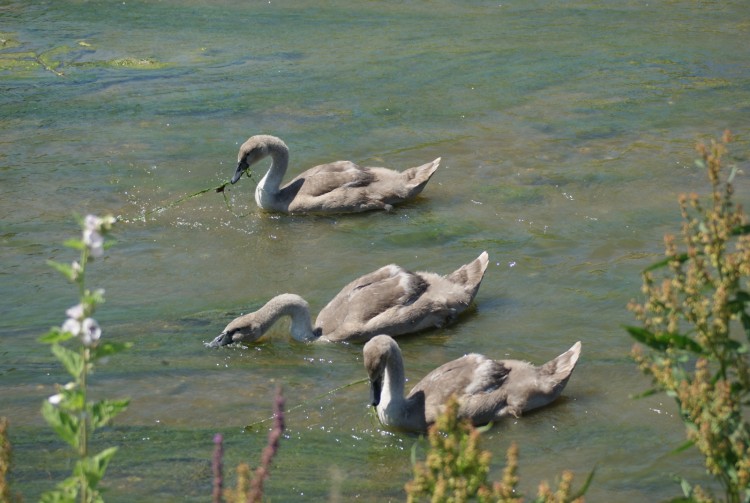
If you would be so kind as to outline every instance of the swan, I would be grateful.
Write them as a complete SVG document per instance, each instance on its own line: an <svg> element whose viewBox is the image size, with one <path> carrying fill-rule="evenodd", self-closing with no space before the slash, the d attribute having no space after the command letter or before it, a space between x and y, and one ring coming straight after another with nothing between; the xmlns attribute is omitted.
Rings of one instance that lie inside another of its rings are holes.
<svg viewBox="0 0 750 503"><path fill-rule="evenodd" d="M452 321L467 308L475 297L488 264L488 255L485 250L479 257L446 276L428 272L411 272L397 265L388 265L354 280L343 288L320 312L313 328L308 303L299 295L287 293L274 297L258 310L234 319L224 329L207 347L218 347L237 342L251 343L260 338L281 316L291 317L290 333L294 339L305 342L317 340L336 342L344 341L363 342L378 334L386 332L396 336L441 326Z"/></svg>
<svg viewBox="0 0 750 503"><path fill-rule="evenodd" d="M459 404L459 417L468 418L477 426L510 415L517 417L523 413L549 404L560 395L577 363L581 349L581 341L577 342L568 350L554 359L539 367L519 360L493 360L481 354L469 354L444 364L428 374L404 397L405 376L402 354L397 342L388 335L378 335L366 343L363 349L364 364L369 376L371 385L371 405L375 407L380 421L386 426L416 432L424 432L443 410L449 398L455 394Z"/></svg>
<svg viewBox="0 0 750 503"><path fill-rule="evenodd" d="M440 158L421 166L408 169L402 172L380 167L361 167L349 161L338 161L316 166L302 173L281 188L282 180L288 167L289 149L281 139L270 135L258 135L250 137L240 148L237 167L230 184L235 184L248 167L268 156L273 160L270 167L255 189L255 201L262 210L285 213L349 213L380 209L390 210L392 206L417 196L423 189L439 165Z"/></svg>

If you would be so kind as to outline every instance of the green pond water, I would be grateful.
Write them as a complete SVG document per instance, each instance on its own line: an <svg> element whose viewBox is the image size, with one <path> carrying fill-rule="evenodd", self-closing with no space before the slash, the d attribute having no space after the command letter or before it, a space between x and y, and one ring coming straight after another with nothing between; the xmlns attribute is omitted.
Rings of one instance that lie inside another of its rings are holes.
<svg viewBox="0 0 750 503"><path fill-rule="evenodd" d="M695 142L731 129L737 136L730 159L744 169L736 180L738 201L747 201L750 95L750 5L747 1L564 1L428 2L140 1L0 1L0 412L10 419L14 461L11 483L31 502L71 472L68 450L40 418L40 404L68 377L37 337L65 320L65 309L78 302L74 288L44 263L49 259L70 262L76 253L60 244L79 232L73 213L117 214L116 245L89 268L89 286L105 288L107 301L96 314L107 339L133 342L133 348L98 368L91 385L95 396L132 397L130 408L96 438L96 446L120 446L104 481L107 501L206 501L210 498L212 438L219 431L225 438L227 477L239 461L256 464L266 439L274 389L282 384L288 408L286 432L265 490L271 501L400 501L411 474L410 452L425 453L419 438L382 429L369 407L365 382L330 391L365 377L359 345L303 345L289 340L287 323L279 323L263 342L250 348L204 348L235 315L253 310L279 292L301 293L317 313L349 280L389 263L446 274L487 250L491 261L474 307L454 325L400 340L410 385L438 365L469 352L544 362L581 340L583 356L561 399L548 409L497 424L482 437L482 447L493 452L493 477L499 476L508 444L520 444L521 490L531 495L540 481L573 469L577 485L596 467L588 501L660 501L680 494L673 473L710 486L696 451L673 452L684 440L683 426L667 396L630 399L650 385L628 357L632 342L621 326L633 322L625 304L639 293L641 269L661 257L663 233L679 230L678 193L706 190L706 175L693 165ZM259 172L221 194L209 192L159 211L181 197L224 183L233 173L238 145L257 132L279 135L291 147L291 173L337 158L401 169L442 157L442 164L420 198L389 213L326 217L276 216L258 212L252 196Z"/></svg>

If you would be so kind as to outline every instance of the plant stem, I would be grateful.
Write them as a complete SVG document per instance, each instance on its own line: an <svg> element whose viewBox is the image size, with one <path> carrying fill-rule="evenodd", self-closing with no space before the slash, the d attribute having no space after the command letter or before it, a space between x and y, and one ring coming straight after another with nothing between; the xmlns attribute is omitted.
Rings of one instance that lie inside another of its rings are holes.
<svg viewBox="0 0 750 503"><path fill-rule="evenodd" d="M215 449L212 461L213 480L212 503L221 503L223 490L223 437L221 434L217 433L214 438Z"/></svg>
<svg viewBox="0 0 750 503"><path fill-rule="evenodd" d="M81 413L81 424L79 448L79 460L83 462L87 458L88 452L88 437L90 421L87 409L87 371L90 359L90 349L84 346L82 349L83 365L81 374L79 378L79 383L83 398L83 403ZM82 469L79 475L80 479L80 503L86 503L89 501L88 486L85 470Z"/></svg>
<svg viewBox="0 0 750 503"><path fill-rule="evenodd" d="M80 263L79 262L80 270L76 279L79 289L79 295L82 300L85 293L85 271L89 253L87 245L86 247L85 245L81 252Z"/></svg>
<svg viewBox="0 0 750 503"><path fill-rule="evenodd" d="M79 461L83 462L86 458L88 454L88 437L90 421L87 409L87 374L91 355L89 347L81 345L81 354L83 362L81 373L78 379L80 388L82 395L82 409L80 413ZM81 252L80 274L77 280L79 287L79 294L83 305L85 293L85 270L88 259L89 251L86 245ZM87 480L85 471L82 466L79 476L80 493L80 503L87 503L91 497L88 493L89 485Z"/></svg>

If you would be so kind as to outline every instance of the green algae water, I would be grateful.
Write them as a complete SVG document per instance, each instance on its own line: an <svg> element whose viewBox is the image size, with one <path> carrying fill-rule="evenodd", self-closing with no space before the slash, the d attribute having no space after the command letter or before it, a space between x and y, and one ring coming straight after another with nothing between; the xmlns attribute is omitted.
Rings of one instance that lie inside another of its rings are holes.
<svg viewBox="0 0 750 503"><path fill-rule="evenodd" d="M383 430L367 406L368 392L364 379L360 345L305 345L291 341L283 321L256 347L209 350L205 347L235 315L254 310L275 294L292 291L306 298L315 314L351 279L389 263L446 274L487 250L491 261L474 307L450 327L400 339L410 386L434 367L470 351L543 363L581 339L583 356L561 399L549 408L495 425L483 438L482 447L493 452L493 476L499 476L508 444L518 442L523 492L534 494L538 482L572 469L578 486L595 467L589 501L660 501L680 494L672 473L711 486L696 451L672 452L685 441L674 404L666 396L630 399L650 386L628 357L632 342L621 326L634 321L624 306L639 293L641 269L661 256L663 233L679 231L678 193L706 190L706 175L693 164L695 142L731 128L738 140L729 147L741 171L736 181L738 202L748 200L750 89L750 7L743 1L406 2L90 1L0 1L0 258L0 414L8 417L15 458L10 482L30 502L71 473L67 449L40 417L40 405L67 376L37 337L64 321L64 310L77 302L74 289L44 262L74 260L76 254L60 244L79 232L72 214L113 213L124 220L115 229L117 244L89 268L89 286L105 288L107 301L96 314L106 338L135 343L132 349L113 358L92 377L94 396L131 397L130 408L95 438L95 446L120 446L103 482L107 502L209 500L213 435L224 434L227 478L239 462L257 463L266 438L275 387L282 385L288 408L286 432L265 491L271 501L400 501L411 474L411 448L423 455L425 446L417 437ZM230 179L240 143L259 132L284 138L291 151L289 176L318 163L341 159L402 169L442 157L442 164L420 198L389 213L326 217L280 216L258 213L252 195L261 172L228 188L169 204Z"/></svg>

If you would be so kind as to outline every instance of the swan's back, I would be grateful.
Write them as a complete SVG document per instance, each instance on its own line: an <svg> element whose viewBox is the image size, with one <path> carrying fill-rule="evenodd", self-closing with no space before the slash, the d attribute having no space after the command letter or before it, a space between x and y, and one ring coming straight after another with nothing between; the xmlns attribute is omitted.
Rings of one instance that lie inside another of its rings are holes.
<svg viewBox="0 0 750 503"><path fill-rule="evenodd" d="M355 280L344 287L341 292L322 309L315 323L326 339L333 341L365 341L381 333L396 336L441 326L452 321L469 306L476 294L488 262L487 253L483 252L478 258L445 277L433 273L423 272L414 273L396 265L388 265Z"/></svg>
<svg viewBox="0 0 750 503"><path fill-rule="evenodd" d="M459 416L469 418L476 424L483 424L509 415L518 417L524 413L551 403L559 397L571 376L580 355L581 343L577 342L570 349L542 366L535 366L527 362L516 360L494 360L478 354L470 354L445 364L432 371L412 389L408 396L424 395L425 409L424 416L428 424L434 422L444 410L445 404L453 394L457 397L459 404Z"/></svg>
<svg viewBox="0 0 750 503"><path fill-rule="evenodd" d="M430 163L401 172L385 168L375 167L361 167L349 161L338 161L317 166L308 170L296 177L281 189L280 195L288 202L288 211L292 213L310 212L315 213L358 212L373 210L389 210L392 206L417 196L422 190L439 165L439 158Z"/></svg>
<svg viewBox="0 0 750 503"><path fill-rule="evenodd" d="M423 395L425 407L424 417L428 424L432 424L445 409L445 405L452 396L457 396L460 405L459 416L472 418L477 424L489 422L494 416L494 412L498 401L498 396L491 400L469 400L473 397L481 397L498 390L506 381L510 370L501 363L480 354L469 354L457 359L446 363L430 372L410 391L408 398Z"/></svg>

